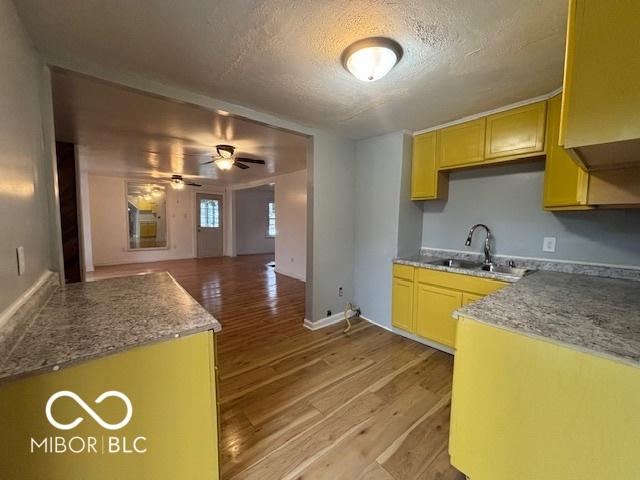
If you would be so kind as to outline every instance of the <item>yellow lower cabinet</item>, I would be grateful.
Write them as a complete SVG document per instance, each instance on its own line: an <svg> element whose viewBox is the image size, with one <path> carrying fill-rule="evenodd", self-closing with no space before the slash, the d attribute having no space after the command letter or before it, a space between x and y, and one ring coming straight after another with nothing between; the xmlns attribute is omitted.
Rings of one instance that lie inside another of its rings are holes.
<svg viewBox="0 0 640 480"><path fill-rule="evenodd" d="M408 280L401 278L393 277L392 282L392 325L409 332L414 332L413 321L413 305L414 283L412 280Z"/></svg>
<svg viewBox="0 0 640 480"><path fill-rule="evenodd" d="M113 480L117 479L164 480L176 479L213 480L219 478L218 436L218 415L216 394L214 338L212 332L203 332L181 338L139 347L65 368L0 385L0 478L15 480Z"/></svg>
<svg viewBox="0 0 640 480"><path fill-rule="evenodd" d="M462 317L458 325L453 384L452 411L449 449L452 465L473 480L606 480L635 480L640 478L640 407L640 369L632 366L470 320Z"/></svg>
<svg viewBox="0 0 640 480"><path fill-rule="evenodd" d="M452 316L453 312L462 306L462 292L434 286L417 282L415 287L414 312L416 333L422 337L426 338L450 347L454 347L456 332L456 321Z"/></svg>

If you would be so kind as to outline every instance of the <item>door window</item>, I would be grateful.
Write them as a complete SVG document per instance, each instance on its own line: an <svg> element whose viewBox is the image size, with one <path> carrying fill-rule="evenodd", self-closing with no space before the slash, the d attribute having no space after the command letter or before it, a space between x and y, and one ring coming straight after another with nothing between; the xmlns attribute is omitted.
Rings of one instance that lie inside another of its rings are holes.
<svg viewBox="0 0 640 480"><path fill-rule="evenodd" d="M220 217L219 212L219 201L212 199L200 199L200 227L207 228L219 228L220 225L219 222Z"/></svg>

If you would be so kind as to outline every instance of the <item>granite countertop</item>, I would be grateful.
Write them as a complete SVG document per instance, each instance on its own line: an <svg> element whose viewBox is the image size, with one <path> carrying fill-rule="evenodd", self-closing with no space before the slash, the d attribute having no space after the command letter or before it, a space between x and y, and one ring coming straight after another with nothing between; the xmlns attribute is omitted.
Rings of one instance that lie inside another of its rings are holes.
<svg viewBox="0 0 640 480"><path fill-rule="evenodd" d="M58 288L53 293L40 312L19 331L0 336L0 382L33 373L55 369L70 364L106 355L137 346L208 330L220 331L221 327L218 321L197 302L167 273L153 273L70 285Z"/></svg>
<svg viewBox="0 0 640 480"><path fill-rule="evenodd" d="M518 282L454 312L454 317L465 317L487 324L567 346L592 354L598 355L635 366L640 366L640 283L636 281L547 271L538 271L522 278Z"/></svg>
<svg viewBox="0 0 640 480"><path fill-rule="evenodd" d="M510 283L519 281L522 277L503 273L494 272L490 272L478 269L460 268L428 263L437 260L443 260L442 256L419 254L413 256L397 258L392 261L397 264L407 265L416 267L442 271L497 280Z"/></svg>

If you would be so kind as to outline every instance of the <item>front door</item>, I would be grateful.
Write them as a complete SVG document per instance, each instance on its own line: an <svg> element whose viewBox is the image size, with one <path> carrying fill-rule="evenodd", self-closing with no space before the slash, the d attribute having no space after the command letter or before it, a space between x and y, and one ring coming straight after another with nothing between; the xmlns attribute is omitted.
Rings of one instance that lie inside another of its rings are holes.
<svg viewBox="0 0 640 480"><path fill-rule="evenodd" d="M223 208L222 195L208 194L202 194L198 193L196 196L197 239L197 255L199 258L208 257L219 257L223 255Z"/></svg>

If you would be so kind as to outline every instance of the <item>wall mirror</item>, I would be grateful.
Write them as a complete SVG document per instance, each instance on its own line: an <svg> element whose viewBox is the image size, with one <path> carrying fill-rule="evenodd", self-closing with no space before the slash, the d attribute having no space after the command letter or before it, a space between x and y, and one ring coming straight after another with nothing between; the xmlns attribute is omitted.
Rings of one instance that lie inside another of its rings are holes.
<svg viewBox="0 0 640 480"><path fill-rule="evenodd" d="M149 249L160 249L168 247L167 232L166 203L166 191L165 186L151 183L142 183L128 182L127 188L128 247L130 250Z"/></svg>

